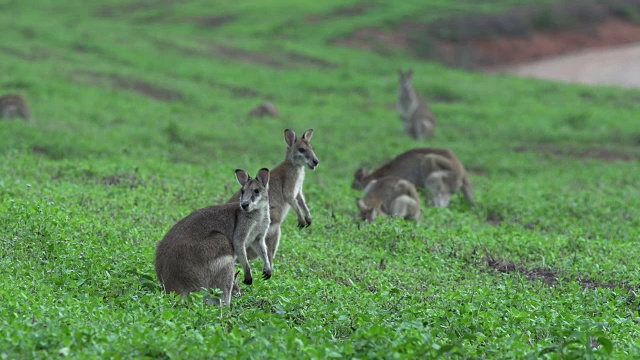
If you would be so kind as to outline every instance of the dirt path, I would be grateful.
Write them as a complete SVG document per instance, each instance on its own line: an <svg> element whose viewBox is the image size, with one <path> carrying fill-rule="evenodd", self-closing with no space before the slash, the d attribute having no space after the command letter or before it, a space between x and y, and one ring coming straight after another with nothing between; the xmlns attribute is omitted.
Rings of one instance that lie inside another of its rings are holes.
<svg viewBox="0 0 640 360"><path fill-rule="evenodd" d="M522 64L506 68L500 71L523 76L568 82L596 85L614 85L632 88L640 88L640 43L637 43L614 48L586 50L578 53Z"/></svg>

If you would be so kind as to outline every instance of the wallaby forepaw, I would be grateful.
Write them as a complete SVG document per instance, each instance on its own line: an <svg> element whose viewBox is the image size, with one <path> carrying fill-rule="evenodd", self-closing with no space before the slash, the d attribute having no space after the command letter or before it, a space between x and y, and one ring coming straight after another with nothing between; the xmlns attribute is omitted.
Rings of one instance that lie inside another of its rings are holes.
<svg viewBox="0 0 640 360"><path fill-rule="evenodd" d="M312 222L312 221L311 217L305 217L305 220L307 224L306 226L310 226Z"/></svg>
<svg viewBox="0 0 640 360"><path fill-rule="evenodd" d="M244 284L248 285L252 285L253 280L251 276L247 277L245 277L243 281Z"/></svg>
<svg viewBox="0 0 640 360"><path fill-rule="evenodd" d="M263 279L266 280L270 279L272 275L272 273L271 269L267 269L269 270L263 270Z"/></svg>

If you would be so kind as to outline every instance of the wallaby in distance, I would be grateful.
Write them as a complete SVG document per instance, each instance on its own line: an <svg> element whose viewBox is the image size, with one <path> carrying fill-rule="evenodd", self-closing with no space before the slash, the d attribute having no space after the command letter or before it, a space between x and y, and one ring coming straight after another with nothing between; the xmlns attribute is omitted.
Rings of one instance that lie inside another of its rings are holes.
<svg viewBox="0 0 640 360"><path fill-rule="evenodd" d="M191 292L204 288L217 288L222 290L222 302L229 305L235 281L234 271L236 258L244 269L244 284L251 284L253 280L246 252L248 247L259 254L264 264L263 271L263 279L269 279L272 274L272 266L267 254L265 236L270 223L268 194L270 174L268 168L259 169L256 179L252 179L244 170L236 169L236 177L241 186L238 202L212 206L197 210L175 224L157 245L155 263L156 273L166 292L175 292L184 298Z"/></svg>
<svg viewBox="0 0 640 360"><path fill-rule="evenodd" d="M249 112L249 116L254 117L260 118L267 117L272 117L276 118L280 115L276 107L273 103L267 101L262 103L254 108Z"/></svg>
<svg viewBox="0 0 640 360"><path fill-rule="evenodd" d="M403 125L404 131L417 140L423 140L426 138L433 138L435 131L436 119L431 109L425 100L415 89L412 84L413 71L409 69L406 73L399 69L400 84L399 89L398 110L403 121Z"/></svg>
<svg viewBox="0 0 640 360"><path fill-rule="evenodd" d="M299 139L291 129L285 129L284 136L287 147L285 160L273 169L270 174L269 198L271 223L265 239L268 252L268 258L271 264L279 246L281 231L280 227L292 207L298 218L298 227L306 227L311 225L312 219L302 191L305 174L305 166L313 170L320 164L310 143L313 133L312 129L307 130ZM256 253L248 248L247 253L250 260L256 258ZM235 193L229 202L238 201L240 193Z"/></svg>
<svg viewBox="0 0 640 360"><path fill-rule="evenodd" d="M29 122L31 119L30 111L26 101L24 97L20 95L16 94L9 94L0 97L0 118L13 118L20 117Z"/></svg>
<svg viewBox="0 0 640 360"><path fill-rule="evenodd" d="M420 204L420 199L414 185L409 181L393 176L387 176L371 181L364 190L366 197L357 199L357 205L360 210L360 215L363 220L371 222L375 220L379 215L384 216L392 216L401 217L408 220L418 221L421 215Z"/></svg>
<svg viewBox="0 0 640 360"><path fill-rule="evenodd" d="M448 149L428 148L411 149L397 156L373 172L368 172L362 169L356 171L352 188L362 190L372 181L387 176L395 176L409 181L417 187L422 187L431 190L432 196L429 201L429 205L440 207L448 206L451 195L461 189L464 195L471 204L475 203L472 184L465 168L453 151Z"/></svg>

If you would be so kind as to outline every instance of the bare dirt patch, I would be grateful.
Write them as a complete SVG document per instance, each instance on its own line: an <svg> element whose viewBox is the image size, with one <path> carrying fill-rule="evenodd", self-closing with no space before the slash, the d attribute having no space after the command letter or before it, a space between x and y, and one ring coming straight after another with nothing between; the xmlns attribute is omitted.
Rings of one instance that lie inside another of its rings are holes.
<svg viewBox="0 0 640 360"><path fill-rule="evenodd" d="M28 51L24 51L9 47L5 46L4 47L0 47L0 51L12 56L22 59L22 60L33 61L43 60L51 58L54 56L50 50L42 47L31 47Z"/></svg>
<svg viewBox="0 0 640 360"><path fill-rule="evenodd" d="M136 188L142 186L144 186L144 182L138 176L138 169L136 168L133 173L122 174L118 174L111 176L105 177L98 179L98 183L105 185L113 186L120 185L125 186L130 189Z"/></svg>
<svg viewBox="0 0 640 360"><path fill-rule="evenodd" d="M608 162L621 161L633 161L640 158L640 154L638 153L627 152L620 150L595 147L589 148L576 148L556 145L554 144L538 144L536 145L528 145L516 147L514 151L523 152L533 152L545 154L550 154L556 156L569 157L579 159L594 159Z"/></svg>
<svg viewBox="0 0 640 360"><path fill-rule="evenodd" d="M140 0L136 1L132 0L128 3L124 3L115 5L110 5L101 7L94 12L94 15L100 17L118 17L130 15L134 13L142 11L155 10L171 7L178 2L174 0Z"/></svg>
<svg viewBox="0 0 640 360"><path fill-rule="evenodd" d="M193 23L200 26L210 28L218 27L231 22L235 20L236 17L232 15L220 15L218 16L204 16L192 17L185 19L188 22Z"/></svg>
<svg viewBox="0 0 640 360"><path fill-rule="evenodd" d="M501 14L482 14L460 15L428 23L408 20L398 24L390 30L376 27L360 28L349 36L332 40L337 44L377 52L383 54L400 50L424 59L439 61L448 65L470 69L484 69L515 64L568 53L587 48L599 48L640 42L640 25L636 22L640 15L640 3L636 0L619 0L607 2L574 0L565 2L519 7Z"/></svg>
<svg viewBox="0 0 640 360"><path fill-rule="evenodd" d="M605 289L620 289L628 291L632 297L631 302L635 302L635 293L639 290L637 286L633 286L622 283L604 283L596 281L587 277L580 276L573 280L565 276L559 271L549 268L527 268L514 262L509 260L497 259L490 255L484 257L484 261L487 267L499 272L508 274L515 273L525 275L530 281L540 281L549 286L555 286L562 282L576 281L582 288L591 290L600 288Z"/></svg>
<svg viewBox="0 0 640 360"><path fill-rule="evenodd" d="M158 101L169 102L179 101L183 99L182 93L178 91L164 88L151 84L140 79L126 77L121 75L113 74L107 74L85 71L74 71L69 74L69 78L73 81L94 86L110 86L121 89L134 92Z"/></svg>
<svg viewBox="0 0 640 360"><path fill-rule="evenodd" d="M149 40L159 49L165 50L169 48L184 55L203 57L213 59L220 59L235 60L276 69L307 68L320 68L322 69L338 67L338 65L329 61L319 58L300 53L289 51L276 47L270 49L272 53L249 50L223 44L204 44L199 47L190 47L160 39L153 38Z"/></svg>

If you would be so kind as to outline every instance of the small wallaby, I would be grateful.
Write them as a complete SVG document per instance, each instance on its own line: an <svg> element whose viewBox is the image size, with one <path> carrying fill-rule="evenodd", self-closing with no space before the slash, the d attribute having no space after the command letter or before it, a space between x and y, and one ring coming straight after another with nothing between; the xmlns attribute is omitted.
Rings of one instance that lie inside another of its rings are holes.
<svg viewBox="0 0 640 360"><path fill-rule="evenodd" d="M431 190L433 195L429 202L432 206L443 207L448 206L451 195L461 189L464 195L471 204L475 203L472 184L465 168L453 151L448 149L432 148L427 147L411 149L397 156L372 172L368 172L362 169L356 171L352 188L362 190L372 181L387 176L395 176L409 181L417 187L423 187Z"/></svg>
<svg viewBox="0 0 640 360"><path fill-rule="evenodd" d="M433 138L435 131L436 119L431 109L425 100L415 89L412 84L413 70L408 70L406 73L399 69L399 81L400 79L398 102L398 110L403 122L404 131L417 140L422 140L426 138Z"/></svg>
<svg viewBox="0 0 640 360"><path fill-rule="evenodd" d="M240 196L237 202L203 208L192 213L174 225L157 245L155 263L156 273L166 292L174 292L184 297L191 292L204 288L217 288L222 290L222 302L229 304L233 292L235 259L242 265L244 272L244 284L252 284L253 279L246 252L248 247L254 250L263 260L263 279L269 279L272 274L272 266L267 254L265 236L270 223L269 210L269 182L270 174L268 169L264 168L259 170L255 179L251 179L245 170L236 169L236 177L241 186Z"/></svg>
<svg viewBox="0 0 640 360"><path fill-rule="evenodd" d="M302 191L305 174L305 166L313 170L319 165L319 161L310 142L313 134L313 129L307 130L299 139L291 129L284 130L284 136L287 147L284 161L271 170L269 191L270 215L271 222L266 237L269 261L272 263L279 246L281 231L280 227L292 207L298 218L298 227L306 227L311 225L312 219ZM249 248L247 254L250 259L256 259L256 253ZM241 193L235 193L228 202L237 202Z"/></svg>
<svg viewBox="0 0 640 360"><path fill-rule="evenodd" d="M279 112L273 103L269 102L263 102L263 103L255 107L250 111L249 116L261 118L266 117L272 117L276 118L279 116Z"/></svg>
<svg viewBox="0 0 640 360"><path fill-rule="evenodd" d="M371 181L364 190L365 194L364 198L357 199L357 205L360 210L360 215L363 220L371 222L375 220L379 215L384 216L395 216L410 220L418 221L421 215L420 204L420 199L415 187L411 182L394 176L387 176Z"/></svg>
<svg viewBox="0 0 640 360"><path fill-rule="evenodd" d="M28 122L31 120L31 116L29 108L27 103L24 97L18 94L8 94L0 97L0 118L13 118L20 117Z"/></svg>

